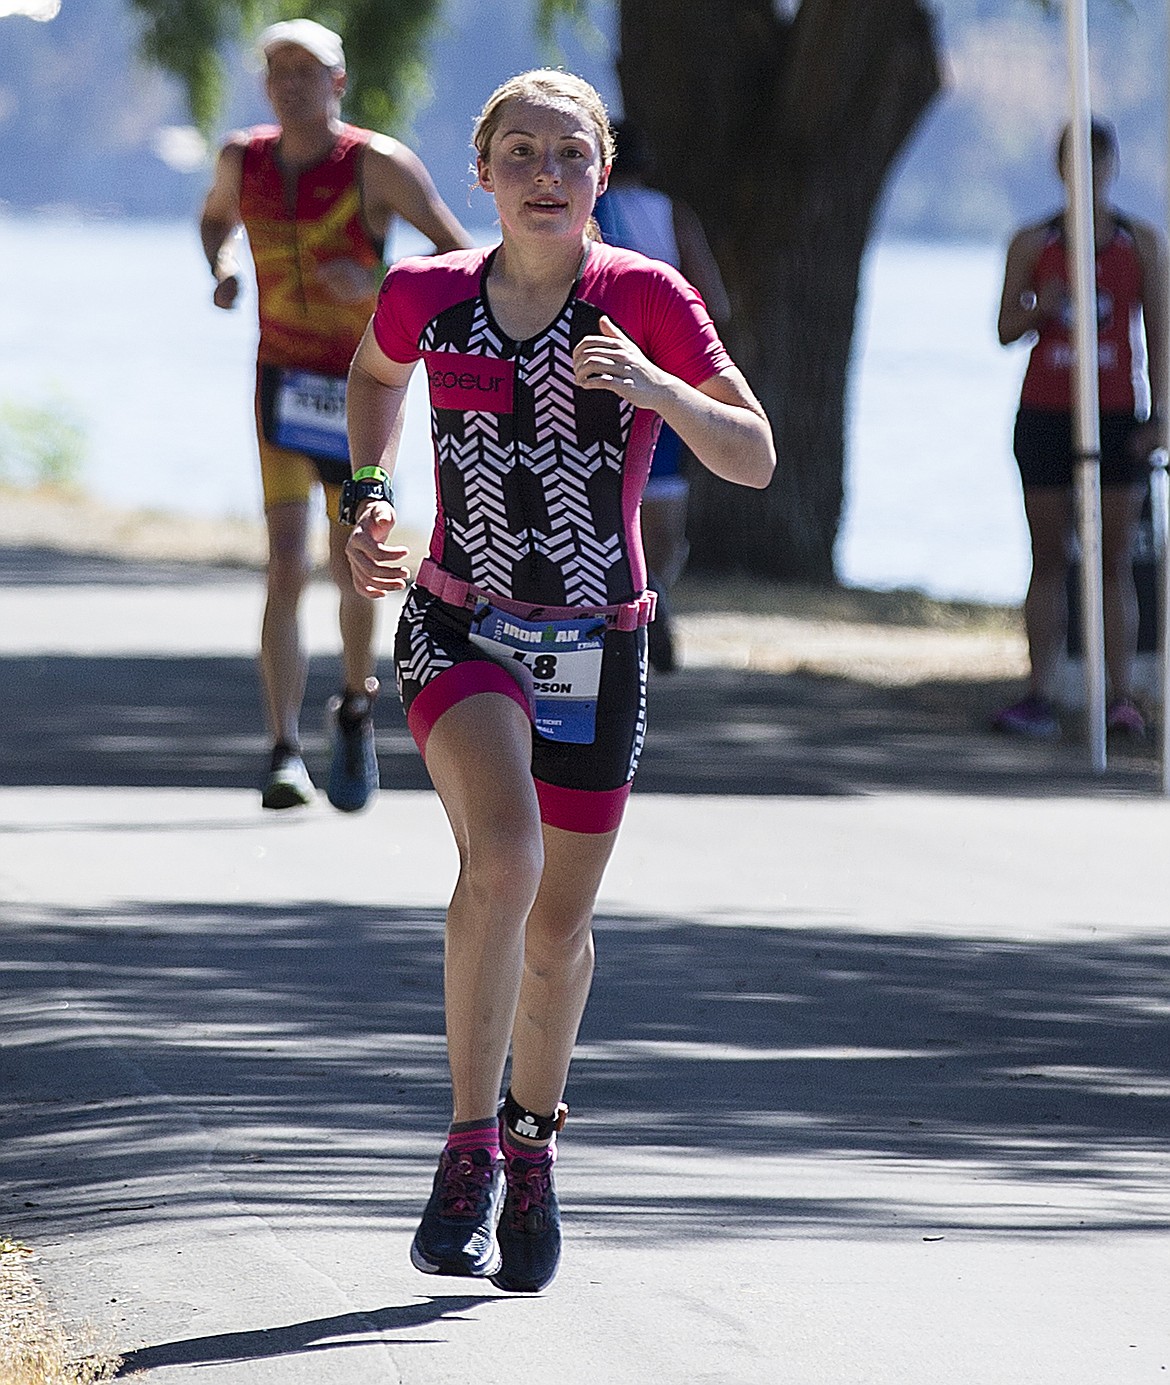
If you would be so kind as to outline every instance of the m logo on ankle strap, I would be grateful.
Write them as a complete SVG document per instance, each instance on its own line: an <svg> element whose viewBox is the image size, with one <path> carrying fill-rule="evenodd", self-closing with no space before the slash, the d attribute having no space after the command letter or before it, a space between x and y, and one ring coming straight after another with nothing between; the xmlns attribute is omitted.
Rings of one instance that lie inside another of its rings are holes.
<svg viewBox="0 0 1170 1385"><path fill-rule="evenodd" d="M548 1140L563 1128L568 1111L567 1105L561 1101L551 1116L542 1116L529 1110L516 1101L509 1089L506 1093L502 1109L505 1123L509 1129L522 1138L534 1140Z"/></svg>

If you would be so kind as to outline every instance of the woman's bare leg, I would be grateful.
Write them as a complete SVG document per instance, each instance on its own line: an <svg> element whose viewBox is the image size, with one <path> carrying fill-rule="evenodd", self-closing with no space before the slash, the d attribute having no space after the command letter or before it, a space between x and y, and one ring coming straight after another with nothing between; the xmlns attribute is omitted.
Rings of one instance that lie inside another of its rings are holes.
<svg viewBox="0 0 1170 1385"><path fill-rule="evenodd" d="M445 958L446 1023L455 1122L495 1119L502 1078L520 990L524 951L525 923L538 893L544 860L538 804L531 776L531 725L520 705L499 693L483 693L459 703L438 719L427 742L426 764L453 828L460 859L460 873L447 915Z"/></svg>
<svg viewBox="0 0 1170 1385"><path fill-rule="evenodd" d="M1130 487L1108 487L1102 489L1102 554L1105 654L1111 698L1128 700L1132 695L1133 666L1136 653L1139 615L1137 594L1133 571L1133 550L1145 489L1141 485Z"/></svg>
<svg viewBox="0 0 1170 1385"><path fill-rule="evenodd" d="M617 835L616 831L593 835L544 826L544 866L538 896L528 916L524 948L523 977L513 1033L511 1087L517 1102L538 1114L552 1114L564 1093L569 1064L592 981L594 956L592 922L596 896Z"/></svg>
<svg viewBox="0 0 1170 1385"><path fill-rule="evenodd" d="M1024 606L1024 613L1031 665L1031 689L1035 695L1050 700L1053 696L1059 663L1065 647L1068 623L1067 582L1070 543L1074 525L1072 493L1065 487L1027 487L1024 492L1025 510L1031 536L1032 571Z"/></svg>

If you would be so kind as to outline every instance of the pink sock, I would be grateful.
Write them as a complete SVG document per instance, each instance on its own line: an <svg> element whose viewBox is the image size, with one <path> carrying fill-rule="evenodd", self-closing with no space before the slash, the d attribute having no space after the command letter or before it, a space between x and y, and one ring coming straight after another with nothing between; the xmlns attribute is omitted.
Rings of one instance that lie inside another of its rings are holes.
<svg viewBox="0 0 1170 1385"><path fill-rule="evenodd" d="M486 1148L494 1161L500 1154L499 1126L495 1119L482 1122L470 1122L460 1123L458 1128L452 1127L447 1136L446 1149L453 1151L459 1151L478 1148Z"/></svg>
<svg viewBox="0 0 1170 1385"><path fill-rule="evenodd" d="M548 1146L539 1147L517 1143L513 1138L511 1130L505 1125L502 1133L501 1146L504 1154L509 1158L519 1157L534 1162L539 1162L550 1156L555 1162L556 1154L556 1144L555 1136Z"/></svg>

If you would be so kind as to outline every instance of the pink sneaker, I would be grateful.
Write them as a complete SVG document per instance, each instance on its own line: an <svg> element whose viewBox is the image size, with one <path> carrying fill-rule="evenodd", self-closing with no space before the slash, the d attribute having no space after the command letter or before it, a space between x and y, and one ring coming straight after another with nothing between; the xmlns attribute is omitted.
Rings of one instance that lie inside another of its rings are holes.
<svg viewBox="0 0 1170 1385"><path fill-rule="evenodd" d="M1147 729L1144 717L1133 701L1129 699L1119 699L1110 704L1107 713L1107 732L1133 740L1141 740L1145 738Z"/></svg>
<svg viewBox="0 0 1170 1385"><path fill-rule="evenodd" d="M1019 702L1007 707L997 714L992 723L993 729L1009 734L1040 740L1054 740L1061 736L1061 728L1054 706L1045 699L1030 694Z"/></svg>

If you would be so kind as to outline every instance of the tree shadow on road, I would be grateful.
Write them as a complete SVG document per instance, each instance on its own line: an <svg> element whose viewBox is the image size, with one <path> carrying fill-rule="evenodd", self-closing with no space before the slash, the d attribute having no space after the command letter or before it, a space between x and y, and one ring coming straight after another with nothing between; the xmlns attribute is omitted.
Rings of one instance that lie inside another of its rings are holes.
<svg viewBox="0 0 1170 1385"><path fill-rule="evenodd" d="M598 974L573 1070L560 1184L571 1234L651 1245L720 1238L941 1233L1051 1236L1124 1230L1165 1235L1170 1031L1166 940L1150 934L1028 941L853 929L767 907L752 915L604 916L598 920ZM432 908L370 908L311 899L274 904L136 903L94 910L9 905L0 973L8 1004L0 1014L0 1221L30 1242L100 1227L138 1235L151 1224L197 1222L225 1192L278 1227L409 1230L425 1197L449 1107L441 992L442 913ZM1148 760L1115 760L1106 782L1087 773L1079 746L1025 746L986 734L981 718L1008 690L935 684L885 690L843 679L706 669L655 681L639 793L843 795L905 789L1022 796L1148 792L1155 784ZM6 709L0 784L254 788L266 752L251 659L0 657L0 702ZM485 1298L465 1294L281 1326L160 1343L128 1354L123 1371L243 1361L377 1342L473 1311ZM428 781L391 695L379 710L379 750L386 787L425 788ZM333 662L313 660L307 706L333 692ZM215 1177L190 1180L194 1152ZM325 755L321 733L305 737L311 758Z"/></svg>
<svg viewBox="0 0 1170 1385"><path fill-rule="evenodd" d="M1001 684L936 681L897 689L809 673L767 674L720 668L685 668L668 678L651 677L648 735L636 792L792 795L844 795L893 789L1023 796L1154 793L1160 785L1152 755L1114 747L1106 779L1090 772L1086 750L1077 740L1042 746L995 736L987 730L988 717L1014 690ZM0 657L0 705L6 709L6 729L0 740L0 785L256 788L268 764L255 661L236 657L117 657L19 654ZM111 557L0 547L0 587L218 585L260 580L237 569L120 561ZM383 785L414 790L430 786L388 679L376 718ZM319 710L336 688L336 660L313 659L305 705L304 737L311 770L322 768L327 750Z"/></svg>
<svg viewBox="0 0 1170 1385"><path fill-rule="evenodd" d="M636 787L638 793L837 795L902 790L1019 796L1149 793L1158 787L1153 760L1114 754L1106 779L1091 773L1084 748L1076 744L1036 745L1005 739L987 731L975 708L992 708L1007 691L991 683L974 696L971 687L938 683L891 689L811 674L777 675L697 668L651 683L648 736ZM169 658L29 655L0 658L0 702L6 709L8 731L0 743L0 784L11 786L109 786L256 788L267 765L267 742L260 716L254 661L236 657ZM391 686L378 706L378 750L384 787L415 790L430 786ZM332 659L312 659L304 720L306 754L312 771L323 769L326 755L323 721L314 714L335 690L336 664Z"/></svg>
<svg viewBox="0 0 1170 1385"><path fill-rule="evenodd" d="M1026 942L853 931L797 923L780 911L744 917L602 917L598 924L599 971L572 1075L563 1192L576 1224L596 1237L637 1231L643 1239L873 1232L924 1225L1046 1234L1106 1227L1164 1231L1170 1224L1163 1197L1170 1121L1165 1064L1170 1038L1165 992L1169 946L1161 936ZM442 912L304 903L133 905L93 912L25 906L10 921L0 973L8 995L0 1080L11 1101L0 1149L1 1216L16 1228L61 1236L72 1227L189 1219L207 1191L168 1183L190 1165L192 1129L235 1196L265 1217L312 1226L411 1225L425 1194L448 1105L441 993ZM629 1159L629 1177L593 1184L572 1149ZM841 1159L865 1164L848 1201L816 1174ZM140 1191L158 1182L147 1204L125 1202L128 1169ZM734 1173L716 1171L722 1155L738 1156Z"/></svg>

